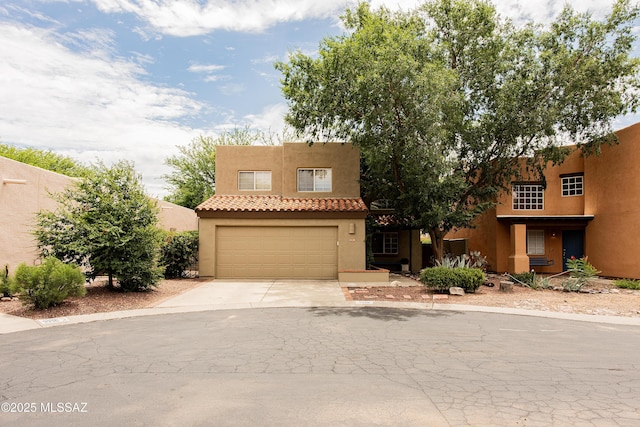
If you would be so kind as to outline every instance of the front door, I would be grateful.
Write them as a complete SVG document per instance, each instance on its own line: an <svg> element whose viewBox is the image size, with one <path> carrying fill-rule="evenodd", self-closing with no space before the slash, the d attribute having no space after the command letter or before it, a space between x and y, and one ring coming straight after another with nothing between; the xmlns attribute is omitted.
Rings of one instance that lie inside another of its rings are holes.
<svg viewBox="0 0 640 427"><path fill-rule="evenodd" d="M567 267L566 260L572 257L579 258L584 256L584 230L563 230L562 234L563 256L563 270L566 271Z"/></svg>

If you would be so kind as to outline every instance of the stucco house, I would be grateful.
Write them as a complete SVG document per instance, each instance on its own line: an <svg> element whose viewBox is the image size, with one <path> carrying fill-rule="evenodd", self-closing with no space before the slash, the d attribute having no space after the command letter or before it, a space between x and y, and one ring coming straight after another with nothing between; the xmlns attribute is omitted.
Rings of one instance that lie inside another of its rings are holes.
<svg viewBox="0 0 640 427"><path fill-rule="evenodd" d="M512 190L500 198L496 207L476 219L476 228L456 230L447 237L467 239L469 250L478 250L486 256L491 270L516 273L533 270L544 273L558 273L566 269L566 258L588 256L589 261L606 276L628 278L640 278L640 263L636 254L640 237L640 123L617 131L619 144L602 147L601 154L584 157L577 149L560 165L547 167L545 174L546 184L527 180L512 183Z"/></svg>
<svg viewBox="0 0 640 427"><path fill-rule="evenodd" d="M201 277L257 279L331 279L348 280L348 275L366 271L365 219L369 211L360 196L360 154L358 149L347 143L317 143L310 146L303 143L285 143L280 146L217 146L216 151L216 194L195 209L199 218L200 243L199 268Z"/></svg>
<svg viewBox="0 0 640 427"><path fill-rule="evenodd" d="M73 178L16 161L0 156L0 222L0 266L9 265L10 270L14 269L19 264L23 262L29 265L36 264L39 260L39 255L36 244L32 234L36 212L43 210L56 210L56 202L49 197L49 193L56 193L61 192L73 182ZM159 214L159 224L164 230L177 231L197 230L197 218L194 211L168 202L158 200Z"/></svg>

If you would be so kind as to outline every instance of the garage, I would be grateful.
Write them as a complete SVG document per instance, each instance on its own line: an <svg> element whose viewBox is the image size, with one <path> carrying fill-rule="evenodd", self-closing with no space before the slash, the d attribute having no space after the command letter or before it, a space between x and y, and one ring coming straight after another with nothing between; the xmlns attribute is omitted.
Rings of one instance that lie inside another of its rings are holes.
<svg viewBox="0 0 640 427"><path fill-rule="evenodd" d="M338 275L338 227L326 226L264 226L260 227L218 226L215 233L216 238L215 273L216 278L250 278L254 279L275 278L300 279L336 279Z"/></svg>

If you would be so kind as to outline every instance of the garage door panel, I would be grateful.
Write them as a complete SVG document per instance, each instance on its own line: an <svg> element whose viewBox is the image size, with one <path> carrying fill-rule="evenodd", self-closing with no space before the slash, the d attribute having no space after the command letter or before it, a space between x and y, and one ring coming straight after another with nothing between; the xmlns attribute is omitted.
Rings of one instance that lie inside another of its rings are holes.
<svg viewBox="0 0 640 427"><path fill-rule="evenodd" d="M337 278L337 227L234 227L229 226L216 228L216 278L274 278L331 279Z"/></svg>

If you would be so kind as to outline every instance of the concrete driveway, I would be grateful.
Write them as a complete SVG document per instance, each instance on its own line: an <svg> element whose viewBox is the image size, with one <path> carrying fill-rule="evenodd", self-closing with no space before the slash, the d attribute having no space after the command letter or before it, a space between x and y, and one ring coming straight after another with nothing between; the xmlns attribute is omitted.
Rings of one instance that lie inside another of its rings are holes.
<svg viewBox="0 0 640 427"><path fill-rule="evenodd" d="M338 306L346 304L340 282L332 280L212 280L198 287L157 305L161 308L178 307L217 307L224 306L229 308L291 307L324 306Z"/></svg>

